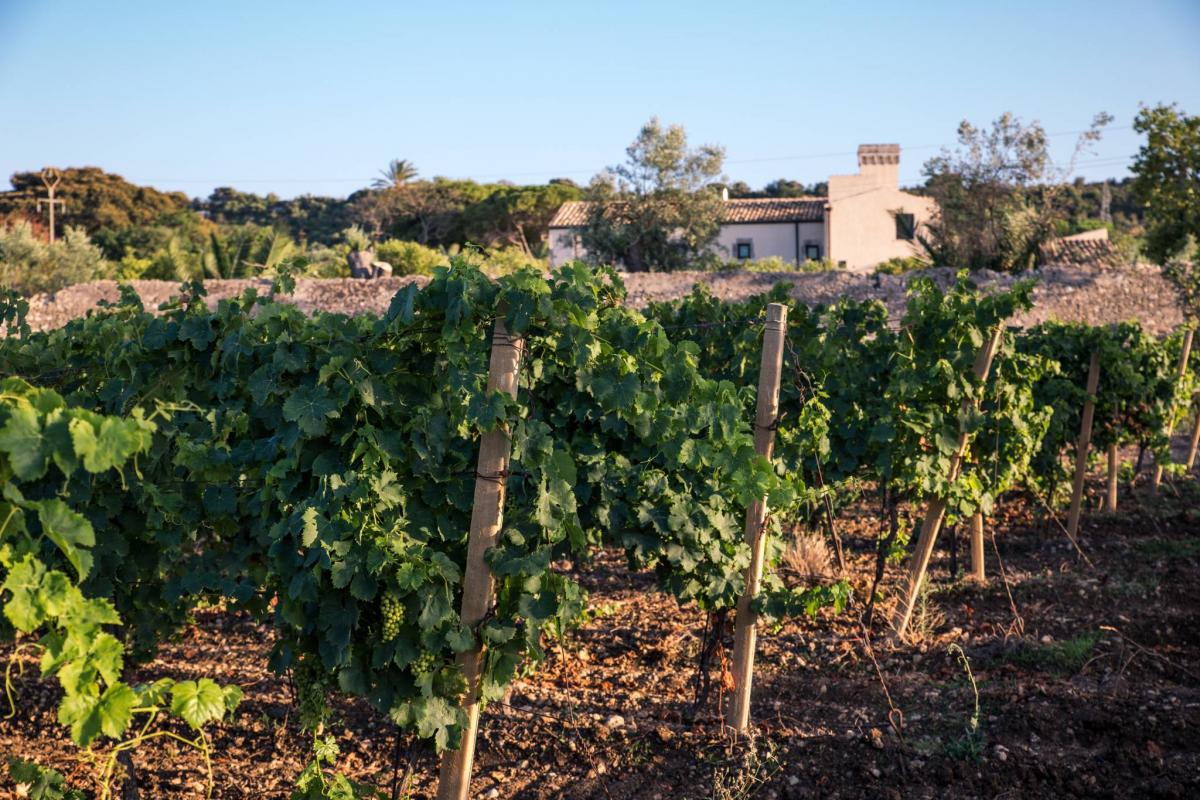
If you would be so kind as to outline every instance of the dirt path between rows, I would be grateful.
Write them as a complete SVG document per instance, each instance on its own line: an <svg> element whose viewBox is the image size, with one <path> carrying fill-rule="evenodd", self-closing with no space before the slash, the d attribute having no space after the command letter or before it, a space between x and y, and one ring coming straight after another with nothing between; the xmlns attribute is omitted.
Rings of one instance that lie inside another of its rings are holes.
<svg viewBox="0 0 1200 800"><path fill-rule="evenodd" d="M986 586L951 577L946 535L931 565L931 589L914 620L915 643L891 646L884 625L902 567L889 568L872 652L864 647L854 612L793 621L760 637L752 716L759 734L753 746L734 743L723 729L716 695L692 717L693 682L704 621L702 613L655 591L651 574L629 572L620 553L605 550L591 563L567 567L590 591L591 619L549 651L547 663L484 712L472 796L518 800L668 800L924 798L1192 798L1200 796L1200 572L1200 489L1193 480L1173 480L1156 500L1142 489L1123 496L1120 514L1087 513L1080 537L1094 567L1084 565L1038 506L1011 499L989 523L1013 597L1011 604L990 543ZM312 741L299 727L287 680L266 668L274 632L236 614L209 610L130 679L211 677L243 686L247 696L233 718L214 731L215 796L224 800L287 799ZM436 773L435 755L360 702L339 702L331 730L342 750L337 766L353 777L389 789L395 776L404 782L403 798L432 798ZM54 717L59 691L31 662L23 674L14 674L16 716L0 722L0 754L19 754L61 770L83 785L89 773ZM200 757L165 741L139 747L135 757L143 798L203 798ZM872 574L879 508L865 502L842 513L838 525L847 545L849 571L860 597ZM12 784L0 776L0 797L13 797ZM1104 489L1098 479L1091 486L1094 501ZM971 670L955 655L961 646ZM959 568L966 544L958 539Z"/></svg>

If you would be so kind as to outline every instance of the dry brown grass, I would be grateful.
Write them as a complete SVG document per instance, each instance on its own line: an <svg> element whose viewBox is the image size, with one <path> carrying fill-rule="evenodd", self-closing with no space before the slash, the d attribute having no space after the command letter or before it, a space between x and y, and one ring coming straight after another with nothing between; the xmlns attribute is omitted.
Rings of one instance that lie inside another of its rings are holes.
<svg viewBox="0 0 1200 800"><path fill-rule="evenodd" d="M825 538L819 533L806 530L799 527L793 530L791 540L787 546L782 557L782 563L785 569L800 577L827 578L832 574L832 555Z"/></svg>

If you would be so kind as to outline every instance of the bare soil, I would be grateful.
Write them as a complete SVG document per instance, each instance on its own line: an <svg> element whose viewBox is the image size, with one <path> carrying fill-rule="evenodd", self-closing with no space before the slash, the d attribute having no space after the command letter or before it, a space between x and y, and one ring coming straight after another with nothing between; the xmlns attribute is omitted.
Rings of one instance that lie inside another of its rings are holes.
<svg viewBox="0 0 1200 800"><path fill-rule="evenodd" d="M1136 319L1153 334L1167 334L1183 321L1172 290L1155 268L1143 266L1121 269L1080 266L1049 266L1020 277L983 271L974 276L981 285L1005 286L1025 276L1038 279L1034 310L1014 321L1019 324L1032 324L1049 319L1097 324ZM708 285L717 296L734 301L765 292L778 282L791 283L793 296L810 305L827 304L841 297L884 300L894 315L903 310L906 288L913 275L889 276L834 271L818 273L762 273L736 271L722 272L629 273L623 276L632 306L641 307L650 302L686 296L697 282ZM370 280L336 279L298 279L295 294L286 298L306 311L321 310L350 314L384 312L396 290L411 282L425 282L425 278L399 277ZM116 282L100 281L65 288L55 294L34 296L30 301L29 323L36 329L56 328L96 307L101 300L112 302L120 296ZM253 286L262 294L270 290L269 280L210 280L205 283L211 301L234 296ZM166 281L133 281L133 285L148 308L154 308L178 292L178 284ZM946 286L953 278L953 270L942 268L924 271Z"/></svg>
<svg viewBox="0 0 1200 800"><path fill-rule="evenodd" d="M484 711L472 795L487 798L991 798L1195 798L1200 793L1200 490L1191 478L1168 483L1159 498L1124 487L1119 514L1096 511L1103 486L1097 475L1080 537L1091 566L1080 559L1042 506L1023 498L1008 499L988 525L987 584L979 585L951 576L950 542L956 542L959 573L966 568L966 541L944 533L932 566L928 601L916 616L912 643L889 644L886 628L902 566L888 567L869 647L859 624L861 604L838 616L828 612L761 632L752 714L754 741L735 741L722 726L720 692L693 713L694 681L705 618L654 590L651 575L628 572L619 553L606 551L591 563L566 566L591 592L592 618L550 650L545 665ZM208 609L135 678L211 676L243 685L247 696L233 719L215 730L216 798L286 798L307 756L309 737L298 727L287 680L265 669L273 633L235 614ZM359 702L339 702L332 726L342 752L338 767L356 779L401 789L397 797L431 797L437 768L434 755ZM58 689L38 679L33 664L15 680L17 715L0 722L0 755L15 754L57 767L82 786L90 774L53 718ZM205 795L200 757L163 741L139 748L134 758L142 797L200 798ZM877 506L866 498L838 519L857 596L862 599L874 568L874 541L881 525ZM729 679L719 661L712 674L717 686ZM18 796L0 777L0 797ZM978 729L970 730L978 688ZM961 646L971 672L951 649Z"/></svg>

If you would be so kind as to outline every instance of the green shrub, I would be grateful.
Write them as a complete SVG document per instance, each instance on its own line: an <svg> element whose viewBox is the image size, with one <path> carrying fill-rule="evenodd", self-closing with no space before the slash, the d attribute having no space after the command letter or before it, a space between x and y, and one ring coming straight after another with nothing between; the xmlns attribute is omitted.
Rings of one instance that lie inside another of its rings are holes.
<svg viewBox="0 0 1200 800"><path fill-rule="evenodd" d="M837 270L841 268L834 262L828 259L810 260L805 260L799 263L776 256L772 256L753 260L720 262L717 266L721 270L742 270L754 272L785 273L813 273Z"/></svg>
<svg viewBox="0 0 1200 800"><path fill-rule="evenodd" d="M62 238L53 244L41 240L34 233L29 222L19 221L14 224L0 228L0 286L11 288L24 295L55 291L69 285L107 277L113 267L103 258L100 248L93 244L84 230L77 227L67 227Z"/></svg>
<svg viewBox="0 0 1200 800"><path fill-rule="evenodd" d="M448 266L450 257L459 253L461 249L453 245L448 252L424 246L416 242L391 239L381 243L375 247L375 258L392 266L394 275L431 275L435 267ZM548 261L531 256L518 246L488 250L479 248L468 248L465 254L470 262L479 266L492 277L508 274L526 266L548 271Z"/></svg>
<svg viewBox="0 0 1200 800"><path fill-rule="evenodd" d="M530 266L545 272L549 272L549 264L547 259L541 259L531 256L518 246L509 246L505 248L486 250L479 254L479 262L487 273L493 277L511 273L523 267Z"/></svg>
<svg viewBox="0 0 1200 800"><path fill-rule="evenodd" d="M874 269L875 274L900 275L908 272L926 269L930 267L930 263L924 259L915 256L907 257L894 257L878 264Z"/></svg>
<svg viewBox="0 0 1200 800"><path fill-rule="evenodd" d="M449 261L446 254L438 250L424 246L416 242L391 239L378 244L375 249L376 259L392 266L394 275L431 275L435 267L448 265Z"/></svg>
<svg viewBox="0 0 1200 800"><path fill-rule="evenodd" d="M304 257L307 262L302 273L303 277L316 278L346 278L350 275L347 257L349 250L347 246L343 244L332 247L318 245L310 246ZM388 260L382 257L378 260Z"/></svg>
<svg viewBox="0 0 1200 800"><path fill-rule="evenodd" d="M355 252L367 251L371 249L371 245L370 238L360 226L355 225L342 230L342 236L343 240L349 247L350 251Z"/></svg>

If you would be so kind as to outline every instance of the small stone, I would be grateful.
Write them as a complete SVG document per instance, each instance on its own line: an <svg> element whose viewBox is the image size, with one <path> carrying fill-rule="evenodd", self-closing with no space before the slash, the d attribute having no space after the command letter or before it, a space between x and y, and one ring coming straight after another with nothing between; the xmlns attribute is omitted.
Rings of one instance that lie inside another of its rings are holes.
<svg viewBox="0 0 1200 800"><path fill-rule="evenodd" d="M486 800L494 800L494 798L498 798L500 796L500 792L497 787L493 787L483 794L483 798Z"/></svg>
<svg viewBox="0 0 1200 800"><path fill-rule="evenodd" d="M871 728L868 736L871 746L878 750L884 749L884 744L882 731L878 728Z"/></svg>
<svg viewBox="0 0 1200 800"><path fill-rule="evenodd" d="M609 716L605 723L606 726L610 728L619 728L625 726L625 721L622 716L614 714L614 715Z"/></svg>
<svg viewBox="0 0 1200 800"><path fill-rule="evenodd" d="M665 743L670 741L674 737L674 733L669 728L664 725L660 725L655 729L655 733L660 740Z"/></svg>
<svg viewBox="0 0 1200 800"><path fill-rule="evenodd" d="M994 749L995 756L999 761L1003 762L1007 761L1008 755L1008 751L1003 745L996 745Z"/></svg>

